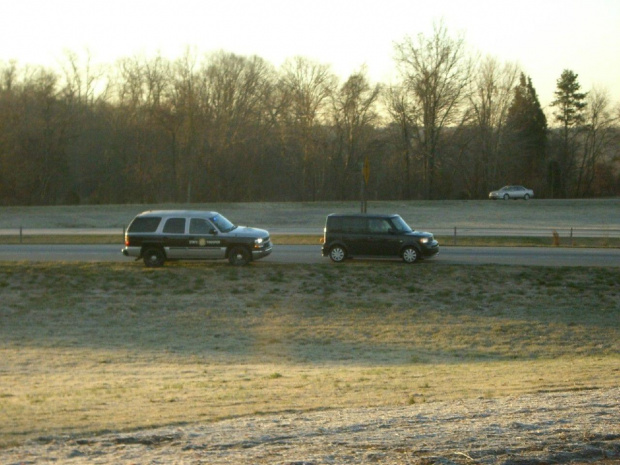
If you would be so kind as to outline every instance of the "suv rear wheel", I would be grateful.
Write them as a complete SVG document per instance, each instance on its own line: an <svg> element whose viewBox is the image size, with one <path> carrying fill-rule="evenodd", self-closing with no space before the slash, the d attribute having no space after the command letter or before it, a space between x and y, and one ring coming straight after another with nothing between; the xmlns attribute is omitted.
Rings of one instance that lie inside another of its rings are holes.
<svg viewBox="0 0 620 465"><path fill-rule="evenodd" d="M335 262L342 262L346 257L346 252L345 250L342 246L336 245L330 248L329 255L330 259Z"/></svg>
<svg viewBox="0 0 620 465"><path fill-rule="evenodd" d="M402 254L403 261L409 264L416 263L419 259L420 255L419 253L415 247L411 246L412 247L407 247L403 250L401 256Z"/></svg>
<svg viewBox="0 0 620 465"><path fill-rule="evenodd" d="M165 259L165 255L162 249L158 247L148 247L143 251L142 255L144 263L147 267L160 267L164 265Z"/></svg>

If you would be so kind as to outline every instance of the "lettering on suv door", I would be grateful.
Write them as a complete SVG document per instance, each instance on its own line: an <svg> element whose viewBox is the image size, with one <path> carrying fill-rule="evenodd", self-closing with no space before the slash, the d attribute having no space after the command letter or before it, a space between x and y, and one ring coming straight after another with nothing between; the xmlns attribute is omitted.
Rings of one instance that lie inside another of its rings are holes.
<svg viewBox="0 0 620 465"><path fill-rule="evenodd" d="M218 238L219 232L213 224L205 218L191 218L189 228L189 247L192 258L223 258L225 254L225 250L222 243L222 240Z"/></svg>

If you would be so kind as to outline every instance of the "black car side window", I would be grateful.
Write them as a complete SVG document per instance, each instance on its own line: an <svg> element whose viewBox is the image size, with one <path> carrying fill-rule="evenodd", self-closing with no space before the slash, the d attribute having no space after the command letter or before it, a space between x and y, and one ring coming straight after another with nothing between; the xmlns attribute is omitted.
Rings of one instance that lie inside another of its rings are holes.
<svg viewBox="0 0 620 465"><path fill-rule="evenodd" d="M369 221L369 229L371 233L375 233L382 234L388 233L391 228L391 226L388 220L379 218L371 218L367 221Z"/></svg>
<svg viewBox="0 0 620 465"><path fill-rule="evenodd" d="M350 233L367 233L367 222L366 218L354 217L342 217L342 228L343 232Z"/></svg>
<svg viewBox="0 0 620 465"><path fill-rule="evenodd" d="M166 221L163 230L164 233L173 234L185 234L185 222L186 222L185 218L171 218Z"/></svg>

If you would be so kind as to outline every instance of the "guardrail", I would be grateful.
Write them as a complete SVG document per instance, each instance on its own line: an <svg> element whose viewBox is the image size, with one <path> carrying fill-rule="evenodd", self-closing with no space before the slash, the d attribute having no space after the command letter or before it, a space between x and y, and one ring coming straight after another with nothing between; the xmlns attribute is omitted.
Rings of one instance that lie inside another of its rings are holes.
<svg viewBox="0 0 620 465"><path fill-rule="evenodd" d="M604 228L581 228L573 227L551 228L489 228L454 227L450 228L439 228L429 229L434 235L447 236L478 237L482 236L515 237L551 237L556 233L562 238L620 238L620 229Z"/></svg>
<svg viewBox="0 0 620 465"><path fill-rule="evenodd" d="M552 238L556 233L559 238L567 239L582 238L620 238L620 228L594 227L561 227L555 228L529 227L525 228L517 227L467 227L455 226L453 227L421 227L420 230L430 231L436 236L453 237L455 241L460 237L547 237ZM28 228L20 227L18 228L8 228L0 229L0 236L19 236L20 240L25 236L43 236L48 235L52 236L65 235L118 235L123 238L126 228ZM300 227L278 227L276 228L266 228L273 234L306 235L322 235L322 228Z"/></svg>
<svg viewBox="0 0 620 465"><path fill-rule="evenodd" d="M579 239L592 240L615 240L620 239L620 229L610 228L576 228L572 227L558 228L482 228L455 227L451 228L437 228L432 230L435 236L452 237L452 245L458 245L458 238L492 237L513 238L530 238L550 238L553 245L558 245L564 243L574 244L575 240Z"/></svg>
<svg viewBox="0 0 620 465"><path fill-rule="evenodd" d="M124 237L125 228L28 228L21 227L17 228L6 228L0 229L0 236L19 236L20 244L25 236L91 236L114 235L118 235L120 239Z"/></svg>

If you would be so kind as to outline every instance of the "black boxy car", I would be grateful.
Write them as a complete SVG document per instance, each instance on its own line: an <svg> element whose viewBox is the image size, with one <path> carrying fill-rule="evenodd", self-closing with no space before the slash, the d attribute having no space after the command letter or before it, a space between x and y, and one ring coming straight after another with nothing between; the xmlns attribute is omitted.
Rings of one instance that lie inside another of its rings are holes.
<svg viewBox="0 0 620 465"><path fill-rule="evenodd" d="M390 257L400 257L407 263L414 263L423 258L431 257L439 253L439 245L431 233L412 230L398 214L359 214L331 214L327 216L326 225L324 231L322 254L335 262L341 262L346 258L361 256Z"/></svg>
<svg viewBox="0 0 620 465"><path fill-rule="evenodd" d="M232 265L242 265L271 254L272 248L269 233L265 230L235 225L219 213L211 211L186 210L146 211L136 216L129 225L125 234L125 247L121 250L124 255L142 259L147 267L162 266L166 260L193 259L228 259Z"/></svg>

